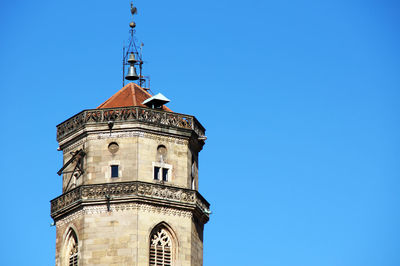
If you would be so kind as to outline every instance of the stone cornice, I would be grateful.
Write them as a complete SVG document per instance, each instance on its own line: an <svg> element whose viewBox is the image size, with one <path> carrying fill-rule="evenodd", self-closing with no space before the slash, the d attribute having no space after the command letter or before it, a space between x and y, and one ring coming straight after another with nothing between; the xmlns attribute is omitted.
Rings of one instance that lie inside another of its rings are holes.
<svg viewBox="0 0 400 266"><path fill-rule="evenodd" d="M164 127L170 127L180 129L184 129L193 130L199 137L203 137L205 133L205 129L194 116L165 111L146 108L142 107L133 106L131 107L111 108L105 109L97 109L85 110L79 113L58 125L57 126L57 141L60 142L69 136L88 126L93 125L102 124L106 125L110 121L117 123L136 122L154 125Z"/></svg>
<svg viewBox="0 0 400 266"><path fill-rule="evenodd" d="M136 211L148 212L152 213L156 213L164 215L177 216L192 218L194 214L190 211L170 208L168 207L157 206L141 203L129 202L131 203L119 203L113 204L112 202L109 206L103 205L99 205L85 206L82 208L69 214L65 215L61 218L57 220L56 224L57 228L67 225L73 221L81 218L85 215L99 214L104 213L113 212Z"/></svg>
<svg viewBox="0 0 400 266"><path fill-rule="evenodd" d="M65 193L51 201L51 216L55 221L68 214L73 210L77 210L83 206L94 205L102 205L133 202L142 203L158 206L172 208L189 211L200 218L205 224L209 218L209 203L197 191L193 190L158 184L136 181L130 182L124 182L84 185L77 187L72 190Z"/></svg>

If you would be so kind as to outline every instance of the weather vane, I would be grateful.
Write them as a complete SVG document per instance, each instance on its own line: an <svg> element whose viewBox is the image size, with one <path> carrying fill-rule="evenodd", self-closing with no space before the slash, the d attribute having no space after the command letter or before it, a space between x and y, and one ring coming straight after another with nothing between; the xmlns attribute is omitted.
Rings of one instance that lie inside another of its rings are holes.
<svg viewBox="0 0 400 266"><path fill-rule="evenodd" d="M130 27L130 37L128 41L128 45L123 47L123 87L125 84L125 79L130 81L134 81L138 80L139 86L143 87L145 82L145 78L142 74L142 65L143 67L142 53L143 43L140 44L140 48L138 49L139 45L137 45L136 40L134 35L135 33L136 24L134 20L134 15L137 14L137 8L133 6L133 2L131 2L131 6L130 11L131 11L132 19L129 25ZM139 76L136 71L136 66L140 67L139 68ZM128 68L127 76L125 74L125 70L127 66Z"/></svg>

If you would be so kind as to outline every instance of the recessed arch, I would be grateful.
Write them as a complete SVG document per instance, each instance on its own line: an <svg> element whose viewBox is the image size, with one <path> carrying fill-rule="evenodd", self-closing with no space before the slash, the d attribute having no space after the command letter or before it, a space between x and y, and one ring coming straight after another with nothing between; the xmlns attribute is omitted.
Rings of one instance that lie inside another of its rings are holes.
<svg viewBox="0 0 400 266"><path fill-rule="evenodd" d="M63 257L64 265L73 266L78 266L79 260L79 244L78 235L77 235L75 230L71 227L69 227L66 231L64 239L63 253Z"/></svg>
<svg viewBox="0 0 400 266"><path fill-rule="evenodd" d="M167 162L167 159L168 151L165 145L161 144L159 146L158 144L157 151L157 160L162 163Z"/></svg>
<svg viewBox="0 0 400 266"><path fill-rule="evenodd" d="M175 258L177 253L178 244L177 240L176 235L170 226L166 222L162 222L154 226L149 235L149 266L170 266L174 265Z"/></svg>

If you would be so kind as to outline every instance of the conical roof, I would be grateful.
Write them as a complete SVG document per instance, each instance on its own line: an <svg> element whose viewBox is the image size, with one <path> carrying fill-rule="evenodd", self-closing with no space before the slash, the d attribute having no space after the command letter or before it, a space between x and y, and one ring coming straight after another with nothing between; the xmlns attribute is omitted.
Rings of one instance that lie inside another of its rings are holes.
<svg viewBox="0 0 400 266"><path fill-rule="evenodd" d="M152 97L152 95L138 85L134 83L129 83L112 96L107 100L97 107L97 109L112 108L122 107L137 106L149 108L142 103L147 99ZM162 106L163 110L172 112L168 107Z"/></svg>

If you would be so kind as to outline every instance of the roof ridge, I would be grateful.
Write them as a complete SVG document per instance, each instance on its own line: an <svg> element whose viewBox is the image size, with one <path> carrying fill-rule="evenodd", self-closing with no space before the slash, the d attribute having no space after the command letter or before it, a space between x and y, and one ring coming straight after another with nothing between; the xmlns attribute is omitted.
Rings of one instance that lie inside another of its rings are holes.
<svg viewBox="0 0 400 266"><path fill-rule="evenodd" d="M136 89L135 85L131 85L130 89L131 91L132 101L134 106L137 105L136 96ZM133 84L135 83L130 83Z"/></svg>

